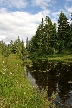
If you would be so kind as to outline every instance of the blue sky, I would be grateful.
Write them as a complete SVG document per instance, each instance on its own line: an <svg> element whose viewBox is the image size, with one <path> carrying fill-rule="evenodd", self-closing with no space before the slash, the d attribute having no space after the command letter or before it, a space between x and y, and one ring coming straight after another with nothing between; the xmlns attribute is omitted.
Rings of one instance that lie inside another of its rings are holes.
<svg viewBox="0 0 72 108"><path fill-rule="evenodd" d="M70 20L70 13L72 13L72 0L0 0L0 41L2 40L7 43L9 43L12 39L14 42L17 38L19 36L21 40L23 39L25 43L27 36L30 40L31 38L35 33L37 28L41 21L42 17L49 16L51 18L52 22L57 22L57 21L59 17L59 15L61 11L64 12L68 19Z"/></svg>

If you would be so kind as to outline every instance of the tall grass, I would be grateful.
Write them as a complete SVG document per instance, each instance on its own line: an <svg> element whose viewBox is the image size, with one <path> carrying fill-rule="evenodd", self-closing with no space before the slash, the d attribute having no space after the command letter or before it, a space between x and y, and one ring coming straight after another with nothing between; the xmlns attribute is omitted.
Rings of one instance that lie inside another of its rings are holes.
<svg viewBox="0 0 72 108"><path fill-rule="evenodd" d="M51 102L49 101L48 100L46 96L46 92L44 91L43 91L40 93L38 93L36 89L30 85L30 84L26 78L24 72L24 67L21 65L24 63L20 60L14 55L9 55L11 56L7 57L0 56L0 62L1 60L0 67L0 108L48 108Z"/></svg>
<svg viewBox="0 0 72 108"><path fill-rule="evenodd" d="M61 55L55 55L57 56L49 57L48 60L52 60L65 62L72 62L72 55L63 55L59 56Z"/></svg>

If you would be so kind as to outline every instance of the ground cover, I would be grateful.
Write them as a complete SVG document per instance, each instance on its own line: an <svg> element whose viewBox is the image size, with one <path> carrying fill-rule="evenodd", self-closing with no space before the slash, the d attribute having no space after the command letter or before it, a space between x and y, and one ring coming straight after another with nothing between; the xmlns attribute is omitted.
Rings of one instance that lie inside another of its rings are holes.
<svg viewBox="0 0 72 108"><path fill-rule="evenodd" d="M42 90L40 94L36 89L38 89L33 87L32 87L27 79L26 79L24 71L23 61L22 61L13 54L12 54L8 57L6 57L0 56L0 62L1 60L0 67L0 89L1 87L0 92L0 108L49 108L47 107L51 105L49 104L53 101L48 101L47 97L46 96L46 91Z"/></svg>

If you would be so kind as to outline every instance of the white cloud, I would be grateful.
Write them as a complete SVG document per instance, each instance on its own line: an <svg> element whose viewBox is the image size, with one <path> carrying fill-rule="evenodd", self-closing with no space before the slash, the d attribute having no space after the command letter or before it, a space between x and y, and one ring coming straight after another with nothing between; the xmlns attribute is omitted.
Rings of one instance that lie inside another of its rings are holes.
<svg viewBox="0 0 72 108"><path fill-rule="evenodd" d="M0 35L0 41L4 40L6 37L5 35Z"/></svg>
<svg viewBox="0 0 72 108"><path fill-rule="evenodd" d="M22 8L26 7L28 3L27 0L0 0L0 5L12 7L12 6L18 8Z"/></svg>
<svg viewBox="0 0 72 108"><path fill-rule="evenodd" d="M46 9L45 8L42 12L44 16L45 18L45 16L49 16L51 14L51 10Z"/></svg>
<svg viewBox="0 0 72 108"><path fill-rule="evenodd" d="M59 17L59 15L61 11L57 11L59 12L52 12L52 14L51 15L56 19L60 18Z"/></svg>
<svg viewBox="0 0 72 108"><path fill-rule="evenodd" d="M29 39L34 35L38 26L41 21L42 16L42 12L40 12L36 14L32 15L34 14L30 14L26 12L18 12L20 11L12 12L8 12L5 8L1 8L3 9L0 9L0 40L2 40L3 38L4 42L8 43L12 40L15 41L19 35L21 40L22 39L23 39L25 43L27 37L29 37Z"/></svg>
<svg viewBox="0 0 72 108"><path fill-rule="evenodd" d="M4 13L8 11L7 10L6 8L0 8L0 13Z"/></svg>
<svg viewBox="0 0 72 108"><path fill-rule="evenodd" d="M70 7L69 8L66 4L65 7L65 8L67 12L72 13L72 6Z"/></svg>
<svg viewBox="0 0 72 108"><path fill-rule="evenodd" d="M31 0L32 6L41 6L39 7L43 9L43 10L47 8L47 7L53 5L51 4L57 1L55 0Z"/></svg>

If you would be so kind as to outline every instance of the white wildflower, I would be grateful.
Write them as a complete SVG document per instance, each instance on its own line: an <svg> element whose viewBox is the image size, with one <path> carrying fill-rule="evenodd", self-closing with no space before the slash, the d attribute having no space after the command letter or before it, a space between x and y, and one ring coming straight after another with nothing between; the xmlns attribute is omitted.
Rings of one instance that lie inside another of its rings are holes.
<svg viewBox="0 0 72 108"><path fill-rule="evenodd" d="M18 102L19 101L16 101L16 105Z"/></svg>
<svg viewBox="0 0 72 108"><path fill-rule="evenodd" d="M33 87L34 89L34 86Z"/></svg>
<svg viewBox="0 0 72 108"><path fill-rule="evenodd" d="M12 73L13 72L10 72L10 76Z"/></svg>
<svg viewBox="0 0 72 108"><path fill-rule="evenodd" d="M18 64L17 65L18 67Z"/></svg>
<svg viewBox="0 0 72 108"><path fill-rule="evenodd" d="M5 67L3 70L4 71L6 71Z"/></svg>
<svg viewBox="0 0 72 108"><path fill-rule="evenodd" d="M27 92L24 92L24 96L26 93Z"/></svg>
<svg viewBox="0 0 72 108"><path fill-rule="evenodd" d="M3 62L4 64L4 61Z"/></svg>

